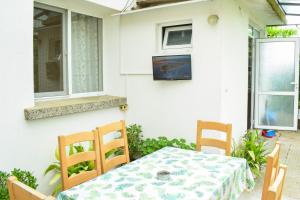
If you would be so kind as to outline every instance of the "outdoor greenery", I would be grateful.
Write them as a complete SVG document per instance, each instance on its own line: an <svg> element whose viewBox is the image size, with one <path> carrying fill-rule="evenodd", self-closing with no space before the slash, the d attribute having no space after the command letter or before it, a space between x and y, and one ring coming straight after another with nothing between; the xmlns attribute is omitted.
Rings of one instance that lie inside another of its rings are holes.
<svg viewBox="0 0 300 200"><path fill-rule="evenodd" d="M0 172L0 199L3 200L9 200L9 195L7 187L7 181L8 177L13 176L14 176L18 179L17 180L25 184L34 189L35 189L38 187L37 180L32 174L31 172L18 169L15 168L9 173L1 171Z"/></svg>
<svg viewBox="0 0 300 200"><path fill-rule="evenodd" d="M261 136L257 130L251 130L246 133L246 134L242 140L241 144L238 146L234 145L232 156L235 157L245 158L247 161L250 167L253 174L257 177L261 176L261 171L262 167L266 162L266 154L267 156L266 143L263 137Z"/></svg>
<svg viewBox="0 0 300 200"><path fill-rule="evenodd" d="M286 29L284 29L280 27L269 26L271 27L267 27L267 30L266 28L268 38L275 38L282 37L287 38L285 37L290 37L298 35L298 30L294 28Z"/></svg>
<svg viewBox="0 0 300 200"><path fill-rule="evenodd" d="M142 130L141 126L136 124L134 124L127 127L127 132L128 142L130 157L131 161L135 160L144 156L152 153L160 149L168 146L171 147L175 147L184 149L193 150L195 149L195 144L193 143L189 144L183 139L169 139L165 137L151 138L143 139Z"/></svg>
<svg viewBox="0 0 300 200"><path fill-rule="evenodd" d="M143 153L142 152L142 146L143 142L142 127L139 125L135 124L127 127L127 135L129 152L130 156L130 160L135 160L141 157L142 157Z"/></svg>
<svg viewBox="0 0 300 200"><path fill-rule="evenodd" d="M54 172L53 176L49 183L49 185L55 185L52 195L56 196L61 190L62 189L62 185L60 181L61 175L61 170L59 153L58 148L57 148L55 152L55 157L56 161L49 165L47 169L45 170L44 175L46 175L50 172ZM90 171L94 169L94 162L92 161L86 161L75 165L68 168L68 175L69 177L78 174L83 171ZM69 148L69 156L75 154L86 151L83 145L79 144L77 145L70 145ZM93 146L91 142L88 148L88 151L93 151Z"/></svg>

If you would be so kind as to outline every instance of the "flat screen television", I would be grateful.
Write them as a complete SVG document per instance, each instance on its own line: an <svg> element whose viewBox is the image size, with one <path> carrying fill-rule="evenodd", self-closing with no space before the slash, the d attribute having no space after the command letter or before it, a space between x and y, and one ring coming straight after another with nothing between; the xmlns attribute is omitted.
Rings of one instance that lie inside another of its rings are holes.
<svg viewBox="0 0 300 200"><path fill-rule="evenodd" d="M191 65L191 55L170 55L166 56L154 56L152 57L153 65L153 79L156 80L191 80L192 78Z"/></svg>

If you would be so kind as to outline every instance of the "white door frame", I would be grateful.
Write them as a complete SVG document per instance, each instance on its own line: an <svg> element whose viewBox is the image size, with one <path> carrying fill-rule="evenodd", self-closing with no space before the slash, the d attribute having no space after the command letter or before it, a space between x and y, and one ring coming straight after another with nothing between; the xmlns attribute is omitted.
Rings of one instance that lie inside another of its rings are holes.
<svg viewBox="0 0 300 200"><path fill-rule="evenodd" d="M264 129L286 130L297 130L298 110L298 98L299 76L299 38L274 38L272 39L257 39L256 42L256 55L255 76L255 116L254 120L255 124L254 123L255 128ZM295 88L293 92L259 92L259 72L260 67L259 63L260 59L260 43L264 43L265 42L295 42L295 83L294 81ZM290 96L294 96L294 120L293 127L273 126L271 126L259 125L259 113L258 99L259 95L264 95L262 94L269 95L279 95Z"/></svg>

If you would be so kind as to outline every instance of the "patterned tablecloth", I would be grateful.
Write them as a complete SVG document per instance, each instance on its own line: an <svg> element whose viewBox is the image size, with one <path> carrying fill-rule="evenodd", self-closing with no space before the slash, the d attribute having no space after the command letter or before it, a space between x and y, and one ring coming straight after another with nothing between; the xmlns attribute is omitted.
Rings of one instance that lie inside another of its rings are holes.
<svg viewBox="0 0 300 200"><path fill-rule="evenodd" d="M233 200L238 199L239 195L246 189L252 190L255 183L251 171L247 164L245 159L203 153L199 152L167 147L140 159L118 168L110 171L103 175L63 192L58 195L58 200L124 200L184 200L220 200L218 199ZM157 180L157 171L166 170L170 172L170 179L165 181Z"/></svg>

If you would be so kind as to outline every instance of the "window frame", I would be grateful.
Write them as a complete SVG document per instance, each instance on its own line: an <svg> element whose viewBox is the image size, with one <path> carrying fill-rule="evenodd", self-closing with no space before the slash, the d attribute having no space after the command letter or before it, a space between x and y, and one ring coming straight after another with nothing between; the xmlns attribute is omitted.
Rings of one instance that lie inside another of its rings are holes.
<svg viewBox="0 0 300 200"><path fill-rule="evenodd" d="M62 27L63 33L62 49L63 61L63 78L64 90L56 92L50 92L34 93L35 101L41 101L55 99L75 98L79 97L98 96L105 95L105 85L104 76L103 57L104 53L103 52L104 28L103 17L96 16L89 14L65 8L62 8L42 3L34 2L34 7L45 9L56 12L63 12L63 29ZM99 87L99 91L83 93L73 93L72 88L72 44L72 13L75 13L97 18L98 20L98 40L99 44L98 49L99 63L98 61L99 79L98 85Z"/></svg>
<svg viewBox="0 0 300 200"><path fill-rule="evenodd" d="M67 19L68 18L67 13L65 9L59 8L52 6L35 2L34 4L34 8L38 8L45 9L50 11L57 12L62 14L62 43L61 41L62 47L61 51L63 62L62 60L63 76L63 91L47 92L43 92L35 93L34 91L34 97L37 98L51 97L60 96L66 96L68 93L68 85L67 83L68 75L67 54L67 45L66 41L67 37L67 31L66 27Z"/></svg>
<svg viewBox="0 0 300 200"><path fill-rule="evenodd" d="M162 48L163 50L174 49L191 48L193 48L192 47L193 29L192 24L184 24L182 25L178 24L180 25L170 26L163 26L162 28L162 32L164 28L164 31L162 41L163 41ZM185 30L190 30L192 31L191 40L190 44L174 45L168 45L169 33L175 31L183 31Z"/></svg>

